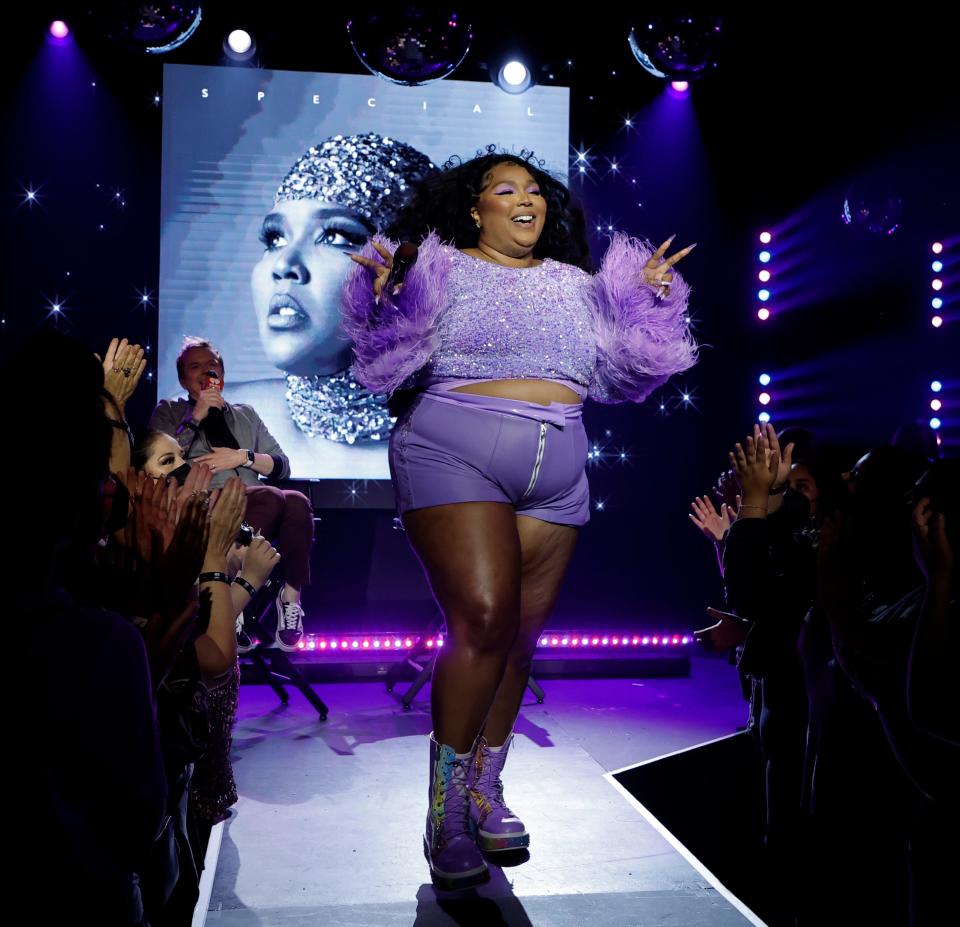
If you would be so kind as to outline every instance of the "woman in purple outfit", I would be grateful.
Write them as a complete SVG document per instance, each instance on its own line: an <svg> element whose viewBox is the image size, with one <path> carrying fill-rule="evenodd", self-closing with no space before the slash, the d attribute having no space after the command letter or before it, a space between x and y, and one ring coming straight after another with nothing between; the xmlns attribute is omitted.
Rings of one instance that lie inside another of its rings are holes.
<svg viewBox="0 0 960 927"><path fill-rule="evenodd" d="M581 525L588 521L587 442L580 411L586 397L607 403L643 400L654 388L695 364L697 347L688 330L686 282L669 270L695 246L666 257L672 238L656 249L623 235L614 235L598 273L591 274L582 213L571 205L567 189L527 155L499 154L493 149L467 162L450 164L425 182L387 236L419 241L419 257L398 288L388 281L396 245L385 238L370 243L359 256L344 289L344 324L354 344L356 378L374 392L412 396L390 438L390 469L404 526L446 619L448 636L433 673L429 803L424 847L435 886L458 890L488 879L482 852L521 849L530 843L525 826L506 806L500 778L539 636L554 604Z"/></svg>

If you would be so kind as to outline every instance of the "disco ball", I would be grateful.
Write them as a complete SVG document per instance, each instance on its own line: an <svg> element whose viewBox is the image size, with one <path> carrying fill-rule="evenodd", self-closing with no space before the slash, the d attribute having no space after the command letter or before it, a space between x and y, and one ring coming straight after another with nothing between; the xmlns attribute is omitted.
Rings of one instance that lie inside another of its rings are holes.
<svg viewBox="0 0 960 927"><path fill-rule="evenodd" d="M97 6L96 12L108 37L132 49L150 54L161 54L169 52L184 44L195 32L201 21L201 8L199 3L155 2L114 2Z"/></svg>
<svg viewBox="0 0 960 927"><path fill-rule="evenodd" d="M715 59L719 49L722 23L722 17L716 16L673 16L653 17L630 31L627 42L638 62L656 78L674 80L697 80L717 66Z"/></svg>
<svg viewBox="0 0 960 927"><path fill-rule="evenodd" d="M446 8L434 9L422 4L398 5L395 10L367 14L355 17L346 26L353 49L362 63L373 73L393 83L409 86L423 85L449 76L460 64L468 52L473 38L471 26L458 13Z"/></svg>
<svg viewBox="0 0 960 927"><path fill-rule="evenodd" d="M899 229L903 208L903 198L897 186L890 182L867 182L854 183L847 191L844 198L842 210L842 220L858 236L864 238L879 238L892 235Z"/></svg>

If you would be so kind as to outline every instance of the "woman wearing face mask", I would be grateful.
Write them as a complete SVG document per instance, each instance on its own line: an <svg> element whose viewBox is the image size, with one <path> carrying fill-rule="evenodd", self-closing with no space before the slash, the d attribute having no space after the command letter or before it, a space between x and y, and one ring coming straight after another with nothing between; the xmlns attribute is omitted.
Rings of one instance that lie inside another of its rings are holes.
<svg viewBox="0 0 960 927"><path fill-rule="evenodd" d="M172 479L182 485L192 466L203 466L187 462L177 441L166 433L156 430L148 430L137 436L132 454L132 464L135 469L155 479ZM252 594L247 584L255 590L264 583L281 557L263 536L256 536L251 544L245 548L235 543L229 557L230 571L238 574L242 570L244 575L239 578L244 581L238 583L235 576L231 592L238 616Z"/></svg>
<svg viewBox="0 0 960 927"><path fill-rule="evenodd" d="M657 249L623 236L614 237L599 273L591 274L582 213L571 206L568 190L530 157L490 151L467 162L452 162L418 188L414 200L387 234L419 244L419 256L400 287L390 279L396 245L382 239L352 258L359 264L345 285L345 324L354 342L354 371L361 383L406 405L390 439L390 463L398 505L409 540L422 563L447 622L448 638L436 661L431 690L434 731L430 738L430 805L423 845L435 886L459 890L489 878L482 853L525 848L530 841L525 825L505 805L501 776L537 641L556 599L581 526L590 518L586 473L587 441L580 414L587 395L601 402L640 401L672 375L692 367L697 353L686 322L687 285L671 269L693 246L665 258L672 239Z"/></svg>
<svg viewBox="0 0 960 927"><path fill-rule="evenodd" d="M182 449L174 438L163 432L150 429L137 437L132 455L132 465L138 472L142 471L155 479L172 478L182 485L190 469L190 464L186 462Z"/></svg>
<svg viewBox="0 0 960 927"><path fill-rule="evenodd" d="M251 290L262 347L269 360L286 374L283 380L256 381L231 387L231 401L254 405L290 458L292 474L332 478L382 478L388 476L385 446L393 423L383 396L362 387L350 373L351 345L341 328L341 287L351 266L347 256L358 251L373 233L389 224L408 194L410 185L436 170L428 158L408 144L373 133L329 138L314 146L295 162L279 187L273 207L263 219L259 235L263 250L251 273Z"/></svg>
<svg viewBox="0 0 960 927"><path fill-rule="evenodd" d="M213 825L225 819L237 796L230 757L233 726L239 698L240 672L235 639L226 654L206 648L195 642L192 652L187 648L178 660L176 670L185 679L195 667L205 686L210 722L210 737L205 753L196 762L190 778L190 813L195 833L202 845L192 847L195 858L202 860L207 837ZM280 559L278 551L262 536L258 536L245 548L229 541L235 537L245 505L245 497L240 479L232 478L220 493L226 494L229 487L234 518L221 517L219 548L222 559L210 567L219 575L234 574L229 590L237 628L242 627L242 609L268 578ZM155 480L176 479L181 485L192 465L187 463L175 439L161 431L147 431L137 437L132 455L133 466Z"/></svg>

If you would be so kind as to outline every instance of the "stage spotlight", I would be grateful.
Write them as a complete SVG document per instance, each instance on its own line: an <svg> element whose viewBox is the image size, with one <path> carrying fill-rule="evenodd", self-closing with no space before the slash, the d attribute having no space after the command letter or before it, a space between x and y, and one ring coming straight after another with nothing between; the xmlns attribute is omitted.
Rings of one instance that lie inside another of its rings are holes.
<svg viewBox="0 0 960 927"><path fill-rule="evenodd" d="M940 242L936 242L932 244L932 249L933 253L938 254L942 253L943 249L943 244Z"/></svg>
<svg viewBox="0 0 960 927"><path fill-rule="evenodd" d="M680 93L686 93L689 89L689 82L685 81L673 81L670 86L675 92Z"/></svg>
<svg viewBox="0 0 960 927"><path fill-rule="evenodd" d="M941 297L934 297L931 301L931 307L936 310L941 309L943 305L943 301Z"/></svg>
<svg viewBox="0 0 960 927"><path fill-rule="evenodd" d="M69 29L65 22L61 20L54 20L49 27L49 32L52 37L56 39L65 39L69 34Z"/></svg>
<svg viewBox="0 0 960 927"><path fill-rule="evenodd" d="M532 67L518 55L512 54L502 58L490 68L490 75L494 83L505 92L512 94L519 94L524 92L534 85Z"/></svg>
<svg viewBox="0 0 960 927"><path fill-rule="evenodd" d="M759 259L761 263L769 263L772 257L771 253L765 250L759 253Z"/></svg>
<svg viewBox="0 0 960 927"><path fill-rule="evenodd" d="M770 232L765 231L760 234L760 242L763 244L768 244L772 241L772 236Z"/></svg>
<svg viewBox="0 0 960 927"><path fill-rule="evenodd" d="M759 377L759 381L760 385L764 386L768 386L772 379L770 375L766 373L762 373Z"/></svg>
<svg viewBox="0 0 960 927"><path fill-rule="evenodd" d="M759 281L765 283L770 281L771 277L770 271L766 270L761 270L758 275Z"/></svg>
<svg viewBox="0 0 960 927"><path fill-rule="evenodd" d="M758 397L760 404L766 406L771 402L771 395L767 392L762 392Z"/></svg>
<svg viewBox="0 0 960 927"><path fill-rule="evenodd" d="M935 412L939 412L942 408L942 402L939 398L935 398L930 401L930 406L931 410Z"/></svg>
<svg viewBox="0 0 960 927"><path fill-rule="evenodd" d="M931 391L936 392L940 392L942 389L942 383L938 380L933 380L930 385Z"/></svg>
<svg viewBox="0 0 960 927"><path fill-rule="evenodd" d="M934 273L941 273L943 269L943 263L938 260L932 263L932 268L931 268Z"/></svg>
<svg viewBox="0 0 960 927"><path fill-rule="evenodd" d="M931 324L936 328L940 328L943 324L943 318L938 315L934 315L931 320Z"/></svg>
<svg viewBox="0 0 960 927"><path fill-rule="evenodd" d="M940 419L936 417L932 417L929 422L931 429L936 430L940 429L942 423Z"/></svg>
<svg viewBox="0 0 960 927"><path fill-rule="evenodd" d="M223 48L226 55L234 61L243 62L247 61L256 54L257 46L250 33L242 29L234 29L224 38Z"/></svg>
<svg viewBox="0 0 960 927"><path fill-rule="evenodd" d="M771 316L770 310L765 307L761 307L757 312L757 316L760 321L767 321Z"/></svg>
<svg viewBox="0 0 960 927"><path fill-rule="evenodd" d="M758 421L763 424L769 423L770 419L770 414L765 411L761 411L758 416Z"/></svg>
<svg viewBox="0 0 960 927"><path fill-rule="evenodd" d="M771 295L769 289L762 289L758 291L758 298L760 301L765 302L769 300Z"/></svg>

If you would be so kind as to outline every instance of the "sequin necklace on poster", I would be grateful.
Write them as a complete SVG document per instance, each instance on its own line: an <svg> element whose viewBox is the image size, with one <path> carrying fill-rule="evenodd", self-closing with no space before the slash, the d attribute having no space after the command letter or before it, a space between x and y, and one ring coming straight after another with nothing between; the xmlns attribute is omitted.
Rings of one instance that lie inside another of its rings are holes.
<svg viewBox="0 0 960 927"><path fill-rule="evenodd" d="M291 417L299 430L308 436L319 437L350 445L387 440L395 421L388 412L385 396L373 393L363 387L345 370L329 376L316 375L307 377L287 375L286 400Z"/></svg>

